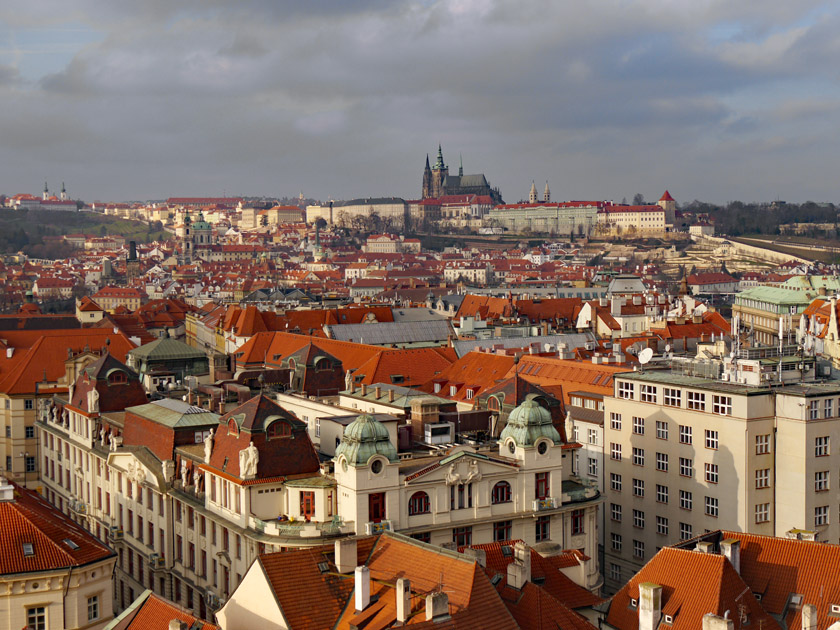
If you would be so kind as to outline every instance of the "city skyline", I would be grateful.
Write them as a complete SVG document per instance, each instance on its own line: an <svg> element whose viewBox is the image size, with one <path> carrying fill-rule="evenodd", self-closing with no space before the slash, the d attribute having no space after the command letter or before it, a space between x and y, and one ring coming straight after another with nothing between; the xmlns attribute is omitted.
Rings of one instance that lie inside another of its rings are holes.
<svg viewBox="0 0 840 630"><path fill-rule="evenodd" d="M686 6L660 1L574 5L532 2L526 4L479 1L300 5L264 2L123 6L84 0L67 7L55 1L0 11L0 96L3 100L0 191L39 193L45 178L56 191L64 180L71 197L92 200L150 199L189 195L303 195L321 200L389 195L418 199L426 153L434 155L440 142L451 170L463 155L465 173L484 173L509 203L526 197L531 181L550 183L553 199L630 199L637 192L654 201L667 187L678 201L832 201L840 96L831 60L840 13L829 3L748 2L732 6L719 1Z"/></svg>

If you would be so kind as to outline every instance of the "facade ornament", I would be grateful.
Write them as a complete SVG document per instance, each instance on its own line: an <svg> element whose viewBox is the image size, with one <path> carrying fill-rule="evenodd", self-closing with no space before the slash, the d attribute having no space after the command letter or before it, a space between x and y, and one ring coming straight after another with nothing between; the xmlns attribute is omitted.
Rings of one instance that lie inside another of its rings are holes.
<svg viewBox="0 0 840 630"><path fill-rule="evenodd" d="M240 476L243 478L252 478L256 476L257 472L257 467L259 460L259 454L258 450L254 445L253 441L251 441L248 447L241 450L239 454L240 472Z"/></svg>
<svg viewBox="0 0 840 630"><path fill-rule="evenodd" d="M460 474L457 470L456 462L451 463L447 472L445 476L445 481L446 485L456 485L462 483L462 478Z"/></svg>
<svg viewBox="0 0 840 630"><path fill-rule="evenodd" d="M70 383L68 390L68 404L72 404L74 393L75 387L75 383Z"/></svg>
<svg viewBox="0 0 840 630"><path fill-rule="evenodd" d="M100 446L103 447L105 446L106 432L105 427L106 426L102 425L99 432L100 440Z"/></svg>
<svg viewBox="0 0 840 630"><path fill-rule="evenodd" d="M205 464L209 463L211 458L214 441L214 430L215 429L211 428L208 435L204 440L204 462Z"/></svg>
<svg viewBox="0 0 840 630"><path fill-rule="evenodd" d="M189 476L189 471L187 467L186 460L181 459L181 474L182 488L186 488L188 484Z"/></svg>
<svg viewBox="0 0 840 630"><path fill-rule="evenodd" d="M51 411L52 422L56 424L58 424L58 408L57 406L53 404Z"/></svg>
<svg viewBox="0 0 840 630"><path fill-rule="evenodd" d="M353 381L353 376L352 371L348 369L345 374L345 390L349 391L351 389Z"/></svg>
<svg viewBox="0 0 840 630"><path fill-rule="evenodd" d="M474 481L480 481L482 477L478 464L477 460L472 459L469 465L469 472L465 481L465 483L470 483Z"/></svg>
<svg viewBox="0 0 840 630"><path fill-rule="evenodd" d="M167 483L171 482L175 475L175 462L172 460L166 460L162 462L162 470L163 476Z"/></svg>
<svg viewBox="0 0 840 630"><path fill-rule="evenodd" d="M99 413L99 400L100 396L97 390L94 388L89 390L87 395L88 401L87 400L88 410L89 413Z"/></svg>
<svg viewBox="0 0 840 630"><path fill-rule="evenodd" d="M197 469L196 469L193 475L193 480L194 490L195 494L199 494L200 486L201 475Z"/></svg>

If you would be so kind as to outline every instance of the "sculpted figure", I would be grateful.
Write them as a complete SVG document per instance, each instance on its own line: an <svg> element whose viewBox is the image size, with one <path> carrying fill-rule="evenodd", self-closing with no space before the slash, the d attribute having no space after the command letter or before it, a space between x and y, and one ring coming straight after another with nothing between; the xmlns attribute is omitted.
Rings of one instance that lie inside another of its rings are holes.
<svg viewBox="0 0 840 630"><path fill-rule="evenodd" d="M204 440L204 463L209 463L212 453L214 438L214 431L211 427L209 434Z"/></svg>

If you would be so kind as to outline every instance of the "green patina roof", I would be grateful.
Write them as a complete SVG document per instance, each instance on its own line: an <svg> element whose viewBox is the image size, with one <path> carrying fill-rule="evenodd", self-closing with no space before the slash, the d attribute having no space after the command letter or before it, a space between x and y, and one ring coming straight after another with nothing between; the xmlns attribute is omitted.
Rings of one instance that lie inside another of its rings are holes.
<svg viewBox="0 0 840 630"><path fill-rule="evenodd" d="M799 290L813 290L821 288L825 288L831 291L835 291L840 290L840 277L823 275L798 275L793 276L783 283L783 286Z"/></svg>
<svg viewBox="0 0 840 630"><path fill-rule="evenodd" d="M550 412L530 397L511 412L508 418L506 426L500 436L501 443L511 437L518 446L533 446L539 438L544 437L551 439L554 444L562 444L562 438L553 424Z"/></svg>
<svg viewBox="0 0 840 630"><path fill-rule="evenodd" d="M172 399L162 399L142 405L127 408L126 410L134 414L171 428L186 428L218 424L219 415L197 406L190 405L184 401Z"/></svg>
<svg viewBox="0 0 840 630"><path fill-rule="evenodd" d="M206 358L206 355L202 351L192 347L185 343L169 337L165 337L156 340L132 350L128 354L133 357L139 359L156 361L177 360Z"/></svg>
<svg viewBox="0 0 840 630"><path fill-rule="evenodd" d="M757 286L741 292L736 295L736 302L741 303L747 299L776 304L805 305L809 304L813 298L808 298L804 290L791 287L786 288L765 286Z"/></svg>
<svg viewBox="0 0 840 630"><path fill-rule="evenodd" d="M336 460L341 454L346 457L349 464L355 466L366 465L370 458L377 454L387 457L390 462L398 462L397 450L391 442L387 428L370 415L363 414L346 427L344 434L335 454Z"/></svg>

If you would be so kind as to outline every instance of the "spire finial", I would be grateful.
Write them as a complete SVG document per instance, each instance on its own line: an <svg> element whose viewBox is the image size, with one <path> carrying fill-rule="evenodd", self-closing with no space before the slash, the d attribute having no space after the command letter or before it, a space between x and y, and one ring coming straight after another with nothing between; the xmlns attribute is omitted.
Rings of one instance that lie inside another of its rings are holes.
<svg viewBox="0 0 840 630"><path fill-rule="evenodd" d="M459 177L463 177L463 163L462 154L459 153Z"/></svg>

